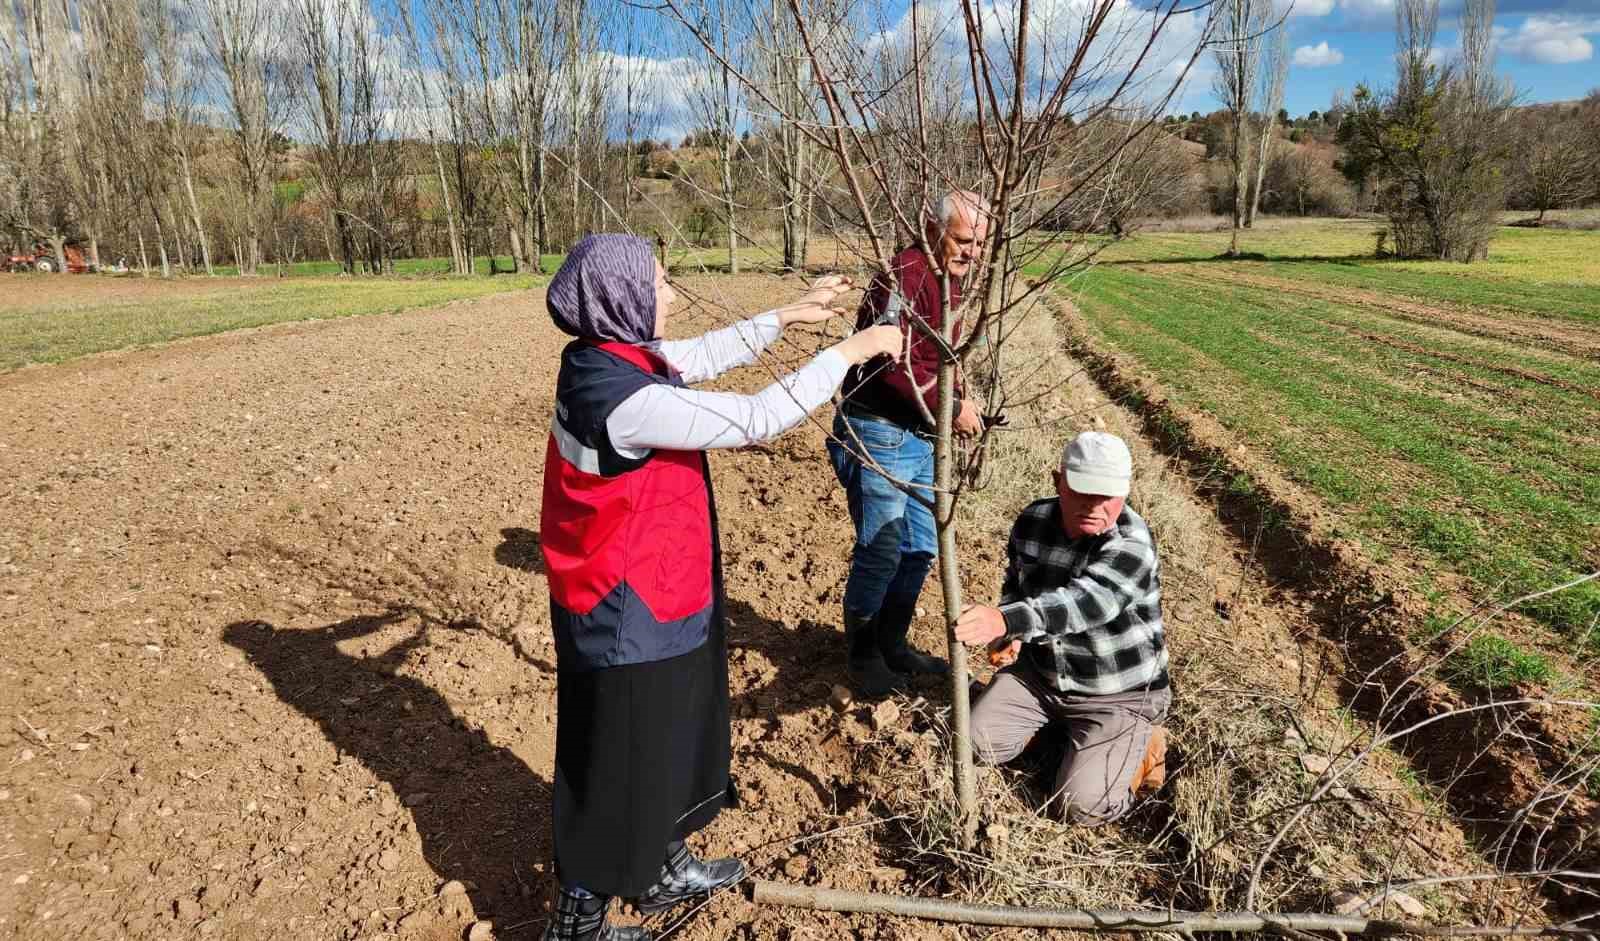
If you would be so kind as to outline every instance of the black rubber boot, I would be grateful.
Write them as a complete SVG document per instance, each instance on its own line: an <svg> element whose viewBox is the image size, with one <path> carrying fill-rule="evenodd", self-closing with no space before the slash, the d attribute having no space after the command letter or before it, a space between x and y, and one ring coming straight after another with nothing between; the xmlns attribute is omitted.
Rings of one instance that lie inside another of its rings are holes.
<svg viewBox="0 0 1600 941"><path fill-rule="evenodd" d="M607 923L606 918L610 897L562 887L552 917L543 935L543 941L653 941L653 935L645 928L612 926Z"/></svg>
<svg viewBox="0 0 1600 941"><path fill-rule="evenodd" d="M658 882L635 900L634 905L641 913L654 914L696 897L709 895L740 881L747 874L743 863L733 858L702 861L692 855L685 844L680 842L668 847L668 857Z"/></svg>
<svg viewBox="0 0 1600 941"><path fill-rule="evenodd" d="M899 673L911 675L946 675L949 671L948 663L944 659L917 651L910 646L907 639L911 622L915 614L915 603L905 604L887 601L878 613L876 634L883 659L889 668Z"/></svg>
<svg viewBox="0 0 1600 941"><path fill-rule="evenodd" d="M853 691L860 697L880 697L905 689L906 678L892 670L885 662L878 641L877 616L864 618L845 610L844 621L848 653L847 670Z"/></svg>

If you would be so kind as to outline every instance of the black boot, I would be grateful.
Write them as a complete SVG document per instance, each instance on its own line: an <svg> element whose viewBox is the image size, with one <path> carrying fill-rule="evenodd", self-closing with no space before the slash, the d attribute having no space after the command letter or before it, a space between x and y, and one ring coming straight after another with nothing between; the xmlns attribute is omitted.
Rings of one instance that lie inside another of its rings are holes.
<svg viewBox="0 0 1600 941"><path fill-rule="evenodd" d="M877 617L862 617L847 610L843 613L848 653L847 670L852 688L859 697L880 697L905 689L906 678L893 670L886 664L878 642Z"/></svg>
<svg viewBox="0 0 1600 941"><path fill-rule="evenodd" d="M564 887L560 891L555 911L543 935L543 941L653 941L653 935L645 928L612 926L605 922L610 896L596 895L580 890L570 890Z"/></svg>
<svg viewBox="0 0 1600 941"><path fill-rule="evenodd" d="M882 656L888 667L896 672L911 675L947 675L950 667L944 659L919 652L909 645L907 639L910 625L915 613L915 601L904 604L887 600L878 615L877 637Z"/></svg>
<svg viewBox="0 0 1600 941"><path fill-rule="evenodd" d="M733 858L702 861L692 855L685 844L679 842L668 847L668 858L657 883L635 900L634 905L641 913L654 914L695 897L708 895L739 882L747 874L743 863Z"/></svg>

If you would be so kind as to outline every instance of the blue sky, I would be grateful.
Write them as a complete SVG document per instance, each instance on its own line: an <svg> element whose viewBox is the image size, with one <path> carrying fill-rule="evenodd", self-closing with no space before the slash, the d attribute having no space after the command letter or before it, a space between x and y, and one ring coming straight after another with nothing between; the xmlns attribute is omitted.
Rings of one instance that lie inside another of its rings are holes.
<svg viewBox="0 0 1600 941"><path fill-rule="evenodd" d="M1298 0L1288 23L1292 63L1284 105L1295 117L1326 108L1336 88L1348 92L1362 79L1381 86L1392 81L1394 44L1393 0ZM1500 0L1496 8L1496 68L1515 82L1524 103L1577 99L1600 85L1600 0ZM1444 0L1437 46L1446 51L1457 44L1452 14L1459 0ZM1192 87L1182 103L1185 109L1206 111L1217 107L1207 81Z"/></svg>

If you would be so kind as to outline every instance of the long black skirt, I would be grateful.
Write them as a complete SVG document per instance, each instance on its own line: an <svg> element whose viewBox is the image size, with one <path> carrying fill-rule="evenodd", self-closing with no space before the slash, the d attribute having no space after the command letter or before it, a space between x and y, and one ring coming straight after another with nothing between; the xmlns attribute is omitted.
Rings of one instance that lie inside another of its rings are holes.
<svg viewBox="0 0 1600 941"><path fill-rule="evenodd" d="M736 799L730 773L730 735L726 637L720 603L712 615L708 641L698 649L667 660L582 672L558 671L557 730L553 816L556 865L561 883L595 893L632 898L658 881L669 841L681 840L708 824L724 806L734 806Z"/></svg>

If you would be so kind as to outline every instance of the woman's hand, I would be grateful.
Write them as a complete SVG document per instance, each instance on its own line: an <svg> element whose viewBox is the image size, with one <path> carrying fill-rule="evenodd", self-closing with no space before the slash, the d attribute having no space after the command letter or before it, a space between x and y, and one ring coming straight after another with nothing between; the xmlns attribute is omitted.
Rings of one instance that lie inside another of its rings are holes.
<svg viewBox="0 0 1600 941"><path fill-rule="evenodd" d="M858 332L833 347L853 365L858 365L881 355L899 355L904 337L899 327L892 325L879 325Z"/></svg>
<svg viewBox="0 0 1600 941"><path fill-rule="evenodd" d="M853 289L851 279L844 275L829 275L815 281L808 290L797 302L778 309L781 324L786 327L794 323L819 323L846 312L829 306L839 296Z"/></svg>

